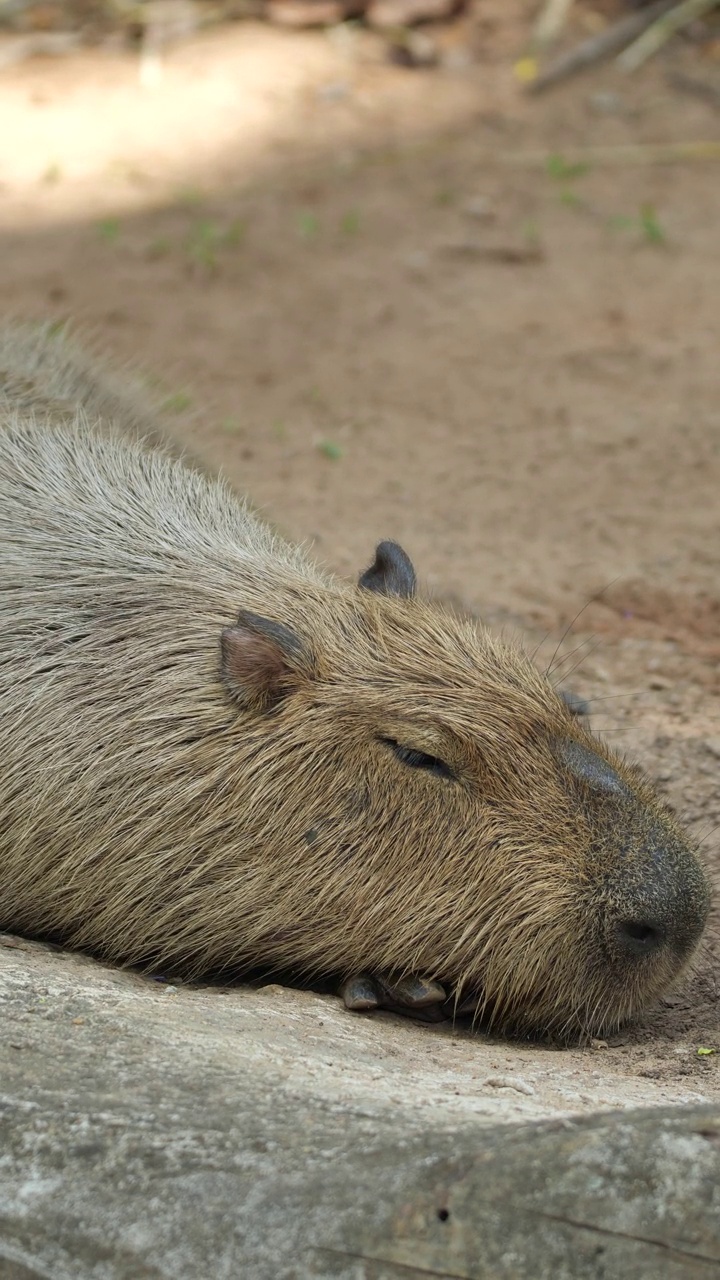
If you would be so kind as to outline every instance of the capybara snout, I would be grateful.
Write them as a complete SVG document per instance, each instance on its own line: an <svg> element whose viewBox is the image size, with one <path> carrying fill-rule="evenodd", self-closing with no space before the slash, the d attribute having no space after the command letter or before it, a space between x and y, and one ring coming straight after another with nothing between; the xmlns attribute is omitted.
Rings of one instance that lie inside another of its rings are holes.
<svg viewBox="0 0 720 1280"><path fill-rule="evenodd" d="M113 435L112 422L68 421L67 400L56 419L48 394L3 415L0 436L0 928L46 936L109 959L195 976L256 970L338 978L423 975L499 1026L572 1034L605 1031L635 1014L669 987L692 955L708 914L708 887L694 848L649 786L593 735L522 652L418 595L410 558L393 543L380 543L372 566L354 584L334 578L260 522L226 486L157 451Z"/></svg>
<svg viewBox="0 0 720 1280"><path fill-rule="evenodd" d="M629 1002L644 1003L639 993L644 988L660 992L682 968L697 946L707 919L710 898L708 883L691 845L677 827L669 811L659 803L634 769L627 771L625 779L609 759L603 759L594 747L566 738L557 751L569 791L586 814L589 834L588 866L595 874L590 896L598 912L599 952L621 982L626 982Z"/></svg>

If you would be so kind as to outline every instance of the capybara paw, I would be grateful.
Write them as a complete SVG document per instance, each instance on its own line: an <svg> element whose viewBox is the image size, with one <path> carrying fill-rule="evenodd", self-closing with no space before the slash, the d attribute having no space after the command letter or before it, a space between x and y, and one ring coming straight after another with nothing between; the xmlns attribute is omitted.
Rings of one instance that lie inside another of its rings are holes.
<svg viewBox="0 0 720 1280"><path fill-rule="evenodd" d="M447 999L445 988L437 982L414 976L396 979L388 975L371 976L366 974L357 974L346 980L339 990L347 1009L355 1011L368 1011L381 1008L400 1013L427 1018L441 1013L441 1007Z"/></svg>
<svg viewBox="0 0 720 1280"><path fill-rule="evenodd" d="M370 976L365 974L359 974L351 977L342 984L339 990L339 994L343 1000L346 1008L352 1011L369 1011L380 1007L380 993L376 984Z"/></svg>

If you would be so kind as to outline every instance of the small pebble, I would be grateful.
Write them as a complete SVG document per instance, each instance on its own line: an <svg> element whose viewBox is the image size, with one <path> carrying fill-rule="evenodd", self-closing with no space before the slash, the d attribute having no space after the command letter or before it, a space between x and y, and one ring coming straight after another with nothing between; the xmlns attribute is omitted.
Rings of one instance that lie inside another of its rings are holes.
<svg viewBox="0 0 720 1280"><path fill-rule="evenodd" d="M403 43L393 43L388 46L388 58L395 65L410 68L427 68L435 66L438 60L438 54L437 49L432 39L421 32L412 32Z"/></svg>
<svg viewBox="0 0 720 1280"><path fill-rule="evenodd" d="M483 1082L485 1086L501 1089L507 1088L528 1096L535 1096L535 1090L532 1086L520 1077L502 1076L490 1076Z"/></svg>
<svg viewBox="0 0 720 1280"><path fill-rule="evenodd" d="M333 82L320 86L317 90L317 95L318 99L328 102L334 102L346 99L349 95L350 90L348 84L344 82Z"/></svg>
<svg viewBox="0 0 720 1280"><path fill-rule="evenodd" d="M465 215L479 221L486 222L494 221L495 215L488 198L483 196L479 196L470 199L463 205L462 210Z"/></svg>
<svg viewBox="0 0 720 1280"><path fill-rule="evenodd" d="M406 254L404 260L404 264L407 270L413 275L422 275L428 270L431 261L430 256L426 251L418 250Z"/></svg>
<svg viewBox="0 0 720 1280"><path fill-rule="evenodd" d="M472 50L464 46L458 46L445 50L441 55L441 64L444 70L453 73L461 73L465 72L472 67L475 61Z"/></svg>
<svg viewBox="0 0 720 1280"><path fill-rule="evenodd" d="M589 99L589 103L592 109L599 114L612 115L621 114L625 108L625 104L623 98L618 94L611 91L598 91L590 95Z"/></svg>

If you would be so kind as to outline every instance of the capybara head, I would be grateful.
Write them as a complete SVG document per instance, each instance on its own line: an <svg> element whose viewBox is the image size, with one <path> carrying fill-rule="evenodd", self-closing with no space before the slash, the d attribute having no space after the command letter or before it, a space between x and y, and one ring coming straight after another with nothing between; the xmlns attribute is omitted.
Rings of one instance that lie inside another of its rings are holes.
<svg viewBox="0 0 720 1280"><path fill-rule="evenodd" d="M287 896L303 902L292 929L299 942L298 958L312 967L422 973L444 982L461 997L477 993L479 1010L501 1025L569 1033L607 1029L624 1021L668 987L694 951L708 915L708 887L692 846L646 785L586 729L521 650L496 643L481 628L416 599L413 566L398 546L385 542L355 592L328 602L328 611L302 627L244 614L223 636L221 670L231 696L254 717L258 787L280 834L272 841L292 872ZM237 732L248 733L244 716Z"/></svg>
<svg viewBox="0 0 720 1280"><path fill-rule="evenodd" d="M384 542L358 584L340 582L274 535L226 487L156 453L96 434L80 423L71 431L28 422L0 431L0 927L48 935L116 961L159 966L189 975L257 969L344 978L360 972L433 977L499 1026L584 1034L617 1026L666 989L690 958L707 920L708 888L694 848L644 782L590 733L520 649L495 642L481 626L416 597L413 567L397 545Z"/></svg>

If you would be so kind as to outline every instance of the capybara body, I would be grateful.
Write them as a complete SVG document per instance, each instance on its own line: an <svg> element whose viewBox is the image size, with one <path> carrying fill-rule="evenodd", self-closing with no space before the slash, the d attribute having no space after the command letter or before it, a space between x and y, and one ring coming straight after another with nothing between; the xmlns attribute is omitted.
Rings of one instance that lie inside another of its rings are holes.
<svg viewBox="0 0 720 1280"><path fill-rule="evenodd" d="M583 725L523 653L415 595L412 566L395 544L384 544L359 584L344 582L314 566L304 551L281 540L222 484L161 453L97 429L81 405L75 422L4 410L0 449L0 928L51 938L106 958L194 977L257 970L343 979L355 973L423 975L466 997L499 1026L572 1034L600 1032L626 1020L665 990L690 959L709 910L707 885L694 849L649 788Z"/></svg>

